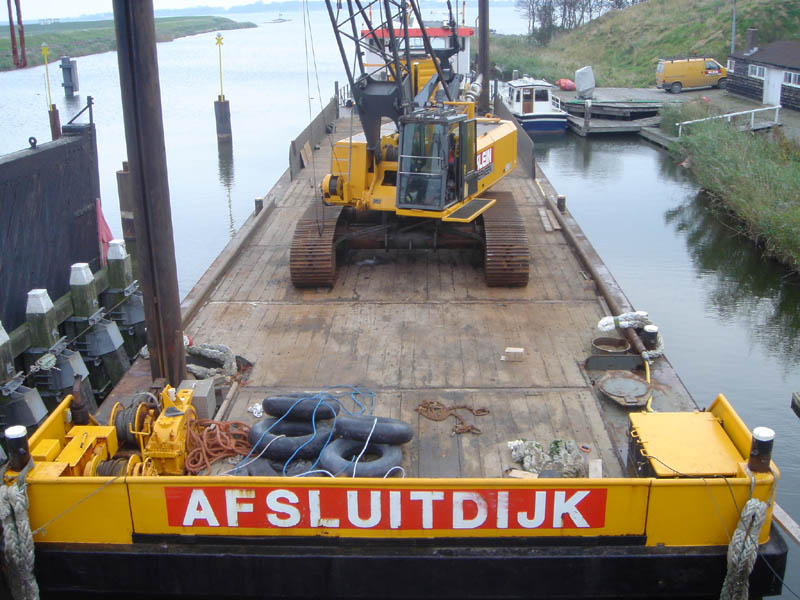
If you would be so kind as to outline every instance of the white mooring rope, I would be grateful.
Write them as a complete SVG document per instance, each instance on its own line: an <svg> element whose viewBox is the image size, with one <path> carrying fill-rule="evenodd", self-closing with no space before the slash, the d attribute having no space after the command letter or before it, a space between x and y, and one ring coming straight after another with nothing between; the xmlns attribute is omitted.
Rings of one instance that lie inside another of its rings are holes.
<svg viewBox="0 0 800 600"><path fill-rule="evenodd" d="M720 595L720 600L748 600L749 590L749 576L752 571L758 555L759 545L758 541L759 535L765 521L768 504L752 497L744 506L737 527L729 544L727 556L727 574Z"/></svg>
<svg viewBox="0 0 800 600"><path fill-rule="evenodd" d="M16 600L39 600L39 591L34 572L34 544L28 514L28 500L26 489L25 477L33 465L32 459L20 473L15 483L9 486L0 481L0 519L2 523L5 559L12 596Z"/></svg>

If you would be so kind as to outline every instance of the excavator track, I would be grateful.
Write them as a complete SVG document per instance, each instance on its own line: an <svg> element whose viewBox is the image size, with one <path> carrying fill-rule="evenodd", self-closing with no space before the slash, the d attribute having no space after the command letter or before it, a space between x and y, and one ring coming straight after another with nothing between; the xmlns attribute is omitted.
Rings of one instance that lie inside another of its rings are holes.
<svg viewBox="0 0 800 600"><path fill-rule="evenodd" d="M484 261L485 279L488 286L521 287L527 286L529 279L530 254L528 240L523 219L511 194L499 193L495 204L483 214L485 245Z"/></svg>
<svg viewBox="0 0 800 600"><path fill-rule="evenodd" d="M290 271L292 283L296 287L333 287L336 275L336 250L334 246L337 223L343 207L329 207L314 202L306 211L297 223L290 252Z"/></svg>

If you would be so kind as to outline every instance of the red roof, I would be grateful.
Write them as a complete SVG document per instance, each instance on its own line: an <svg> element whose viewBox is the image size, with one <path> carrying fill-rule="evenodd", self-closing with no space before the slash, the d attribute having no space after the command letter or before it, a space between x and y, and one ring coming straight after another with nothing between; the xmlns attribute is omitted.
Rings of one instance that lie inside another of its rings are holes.
<svg viewBox="0 0 800 600"><path fill-rule="evenodd" d="M442 27L431 27L426 29L428 36L433 38L444 37L449 37L451 34L451 29ZM474 35L474 28L468 27L458 27L455 34L459 37L470 37ZM422 38L421 28L409 28L408 33L409 37L414 38ZM375 30L375 36L379 38L389 38L389 31L385 28ZM395 36L401 36L403 31L402 26L395 27ZM369 30L361 30L362 37L369 37Z"/></svg>

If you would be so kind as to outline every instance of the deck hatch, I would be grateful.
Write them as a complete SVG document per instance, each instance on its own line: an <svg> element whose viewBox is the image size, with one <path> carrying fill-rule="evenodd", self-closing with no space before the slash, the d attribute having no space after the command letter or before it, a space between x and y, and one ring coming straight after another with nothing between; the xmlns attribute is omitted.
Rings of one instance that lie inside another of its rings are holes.
<svg viewBox="0 0 800 600"><path fill-rule="evenodd" d="M737 474L740 462L744 460L723 428L721 422L711 412L697 412L693 413L633 413L629 416L631 427L632 443L637 443L649 460L649 465L657 477L679 477L683 475L692 477L717 475L732 476Z"/></svg>

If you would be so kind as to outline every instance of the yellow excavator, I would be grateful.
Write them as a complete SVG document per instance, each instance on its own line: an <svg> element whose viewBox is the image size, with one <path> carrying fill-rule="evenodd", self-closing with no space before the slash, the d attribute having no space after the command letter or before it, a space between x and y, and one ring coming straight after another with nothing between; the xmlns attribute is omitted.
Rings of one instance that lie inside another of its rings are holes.
<svg viewBox="0 0 800 600"><path fill-rule="evenodd" d="M459 51L455 20L450 9L451 44L444 48L433 48L425 30L417 0L347 1L347 11L325 0L363 132L338 141L333 148L330 173L322 179L321 202L312 204L297 224L290 255L291 278L296 287L333 286L336 277L336 252L347 248L420 249L482 248L486 283L491 286L526 286L529 278L529 248L523 220L510 195L485 195L487 190L516 167L517 130L513 123L489 116L475 118L475 107L481 84L480 78L468 86L450 64L450 58ZM422 32L424 56L412 50L408 33L412 12ZM383 66L366 65L363 59L366 48L383 59ZM423 78L419 76L424 61L432 61L436 72ZM352 71L344 45L347 40L356 46ZM372 5L377 4L383 22L371 22ZM363 20L367 28L358 32L355 23Z"/></svg>

